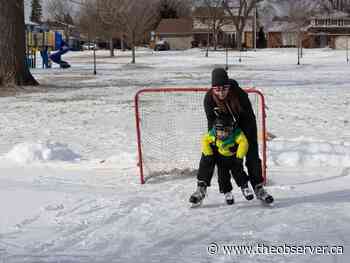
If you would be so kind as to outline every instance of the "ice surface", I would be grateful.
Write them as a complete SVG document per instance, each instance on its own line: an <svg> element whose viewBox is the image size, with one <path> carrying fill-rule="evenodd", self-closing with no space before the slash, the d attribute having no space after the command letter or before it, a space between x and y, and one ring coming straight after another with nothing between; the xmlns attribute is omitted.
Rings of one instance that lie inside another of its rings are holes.
<svg viewBox="0 0 350 263"><path fill-rule="evenodd" d="M140 88L167 86L209 86L211 69L225 63L225 52L210 52L207 59L201 50L158 52L143 49L137 51L136 65L130 64L130 52L118 52L115 58L108 58L108 51L97 51L97 76L92 75L92 52L71 52L64 57L73 66L65 71L56 67L48 70L36 69L32 72L43 85L43 92L0 98L0 262L138 262L349 262L350 223L350 164L349 92L350 75L344 51L325 49L305 50L301 66L296 65L297 53L296 49L281 49L242 52L242 63L238 62L239 52L229 51L229 74L243 86L255 86L265 93L268 107L268 130L278 137L268 144L268 179L267 190L274 195L276 202L273 208L264 207L256 200L248 202L242 198L240 190L235 187L234 192L237 203L233 206L226 206L214 178L207 198L200 209L189 209L188 197L195 189L195 175L191 173L168 175L140 186L138 172L133 97ZM345 247L345 255L261 255L257 256L239 255L209 255L208 246L214 242L222 244L309 245L340 245ZM9 162L6 156L19 162Z"/></svg>

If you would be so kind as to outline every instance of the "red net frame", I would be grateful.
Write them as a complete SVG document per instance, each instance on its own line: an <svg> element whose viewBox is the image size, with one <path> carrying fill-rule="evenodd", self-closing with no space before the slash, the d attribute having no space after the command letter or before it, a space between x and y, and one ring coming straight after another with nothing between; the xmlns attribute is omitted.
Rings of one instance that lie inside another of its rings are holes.
<svg viewBox="0 0 350 263"><path fill-rule="evenodd" d="M135 95L134 99L135 111L135 116L137 136L138 163L140 175L140 180L141 184L145 184L144 169L143 157L142 144L142 136L140 110L140 98L143 94L152 93L169 93L174 92L178 93L181 92L188 93L199 92L206 93L210 88L152 88L150 89L142 89L138 91ZM262 92L254 88L243 88L249 94L255 94L259 99L259 111L262 116L256 121L261 121L256 125L261 127L261 130L257 137L261 136L260 141L261 139L260 147L263 147L258 151L262 153L260 157L262 160L262 175L264 179L264 182L266 182L267 166L267 140L266 123L265 98ZM204 108L198 109L204 111ZM200 155L200 153L197 154Z"/></svg>

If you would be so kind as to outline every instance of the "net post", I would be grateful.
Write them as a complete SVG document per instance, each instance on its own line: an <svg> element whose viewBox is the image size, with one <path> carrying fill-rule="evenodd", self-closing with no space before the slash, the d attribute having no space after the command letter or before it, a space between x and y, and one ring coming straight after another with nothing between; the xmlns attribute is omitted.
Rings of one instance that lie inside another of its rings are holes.
<svg viewBox="0 0 350 263"><path fill-rule="evenodd" d="M260 104L260 108L262 116L262 118L261 122L263 134L262 135L262 148L263 146L262 153L263 157L262 166L262 171L263 183L266 184L267 178L267 153L266 155L267 149L266 138L267 134L266 127L266 113L265 98L261 91L257 90L254 86L251 90L251 92L256 93L260 98L261 103Z"/></svg>
<svg viewBox="0 0 350 263"><path fill-rule="evenodd" d="M138 164L140 172L140 180L141 184L145 184L143 169L142 148L141 150L141 133L140 124L139 105L139 94L144 91L142 90L141 90L137 92L134 98L135 108L135 118L136 122L137 138L138 157Z"/></svg>

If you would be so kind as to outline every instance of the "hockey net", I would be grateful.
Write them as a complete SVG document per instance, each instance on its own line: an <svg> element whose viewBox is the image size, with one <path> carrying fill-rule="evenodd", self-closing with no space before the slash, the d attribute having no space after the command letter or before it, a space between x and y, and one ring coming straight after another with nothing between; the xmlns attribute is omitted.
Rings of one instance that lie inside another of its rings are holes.
<svg viewBox="0 0 350 263"><path fill-rule="evenodd" d="M204 110L203 103L205 93L210 89L206 88L158 88L156 89L145 89L138 91L135 97L135 110L138 150L138 164L140 172L140 179L142 184L152 177L175 173L179 174L190 173L198 169L199 162L201 155L201 138L207 131L207 121ZM251 88L244 89L248 94L257 120L259 149L259 153L262 160L262 168L264 179L266 179L266 146L265 103L263 94L258 90Z"/></svg>

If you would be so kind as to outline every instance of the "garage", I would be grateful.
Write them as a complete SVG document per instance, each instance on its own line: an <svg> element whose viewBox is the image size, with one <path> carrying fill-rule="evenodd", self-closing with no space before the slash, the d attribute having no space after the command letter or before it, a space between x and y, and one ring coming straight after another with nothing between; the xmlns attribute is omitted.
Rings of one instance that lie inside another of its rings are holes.
<svg viewBox="0 0 350 263"><path fill-rule="evenodd" d="M350 40L350 37L348 36L339 36L335 37L335 49L346 49L349 44Z"/></svg>

